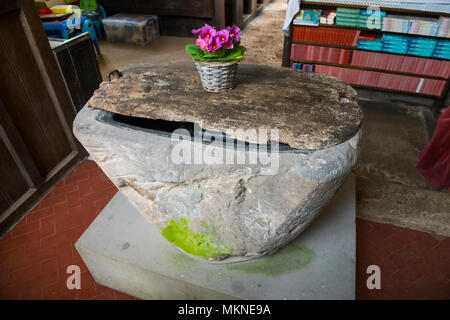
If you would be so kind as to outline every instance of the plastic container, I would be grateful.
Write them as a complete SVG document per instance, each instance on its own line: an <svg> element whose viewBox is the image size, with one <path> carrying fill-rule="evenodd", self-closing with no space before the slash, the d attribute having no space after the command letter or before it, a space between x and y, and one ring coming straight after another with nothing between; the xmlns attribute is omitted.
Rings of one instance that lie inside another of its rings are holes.
<svg viewBox="0 0 450 320"><path fill-rule="evenodd" d="M160 34L159 30L158 19L156 15L129 14L119 13L102 20L106 35L109 42L115 42L132 43L140 45L145 45L149 43L153 40L159 38Z"/></svg>
<svg viewBox="0 0 450 320"><path fill-rule="evenodd" d="M96 0L80 0L80 9L83 11L95 11L98 9L98 5Z"/></svg>
<svg viewBox="0 0 450 320"><path fill-rule="evenodd" d="M73 12L72 5L56 5L50 8L53 14L66 14L71 13Z"/></svg>

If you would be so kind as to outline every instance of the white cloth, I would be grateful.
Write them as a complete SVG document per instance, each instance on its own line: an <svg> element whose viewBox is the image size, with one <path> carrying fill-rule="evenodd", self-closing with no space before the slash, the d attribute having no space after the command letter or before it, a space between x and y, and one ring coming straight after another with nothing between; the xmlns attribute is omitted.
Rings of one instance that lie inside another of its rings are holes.
<svg viewBox="0 0 450 320"><path fill-rule="evenodd" d="M289 27L291 22L300 9L300 4L301 0L289 0L288 3L285 20L283 26L283 31L286 37L290 36L289 35Z"/></svg>

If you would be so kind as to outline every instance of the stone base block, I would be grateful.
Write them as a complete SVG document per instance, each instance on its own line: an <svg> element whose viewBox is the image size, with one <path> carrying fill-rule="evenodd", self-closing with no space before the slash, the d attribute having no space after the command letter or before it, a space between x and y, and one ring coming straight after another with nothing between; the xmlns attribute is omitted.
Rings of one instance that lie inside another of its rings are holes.
<svg viewBox="0 0 450 320"><path fill-rule="evenodd" d="M163 238L156 230L119 191L80 238L75 246L95 279L100 284L142 299L355 299L355 189L354 176L350 175L318 218L309 228L290 244L272 255L245 262L226 264L212 264L189 256Z"/></svg>

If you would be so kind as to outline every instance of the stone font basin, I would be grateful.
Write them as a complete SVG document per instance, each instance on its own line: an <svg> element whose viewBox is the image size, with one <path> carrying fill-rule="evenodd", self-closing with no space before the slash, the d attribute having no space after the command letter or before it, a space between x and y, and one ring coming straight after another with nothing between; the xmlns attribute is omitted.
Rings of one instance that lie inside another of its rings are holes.
<svg viewBox="0 0 450 320"><path fill-rule="evenodd" d="M103 83L85 107L79 113L74 123L74 133L106 174L135 207L161 232L162 236L187 253L211 262L224 263L246 260L273 253L294 239L309 226L345 179L357 161L362 111L356 101L356 92L344 82L330 76L271 67L241 64L238 71L236 88L228 92L219 94L203 91L192 62L173 62L164 64L147 64L133 65L120 70L124 76L118 80Z"/></svg>

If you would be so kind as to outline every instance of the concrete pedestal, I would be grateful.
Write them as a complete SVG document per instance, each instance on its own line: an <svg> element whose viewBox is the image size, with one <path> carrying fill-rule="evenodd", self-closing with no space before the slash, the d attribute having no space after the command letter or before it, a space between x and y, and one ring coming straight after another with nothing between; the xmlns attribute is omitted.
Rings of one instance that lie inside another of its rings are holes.
<svg viewBox="0 0 450 320"><path fill-rule="evenodd" d="M250 261L231 264L212 264L192 258L164 239L155 229L126 199L120 192L113 198L77 242L75 246L95 279L100 284L142 299L355 299L355 189L354 176L350 175L321 214L308 229L289 245L272 255Z"/></svg>

